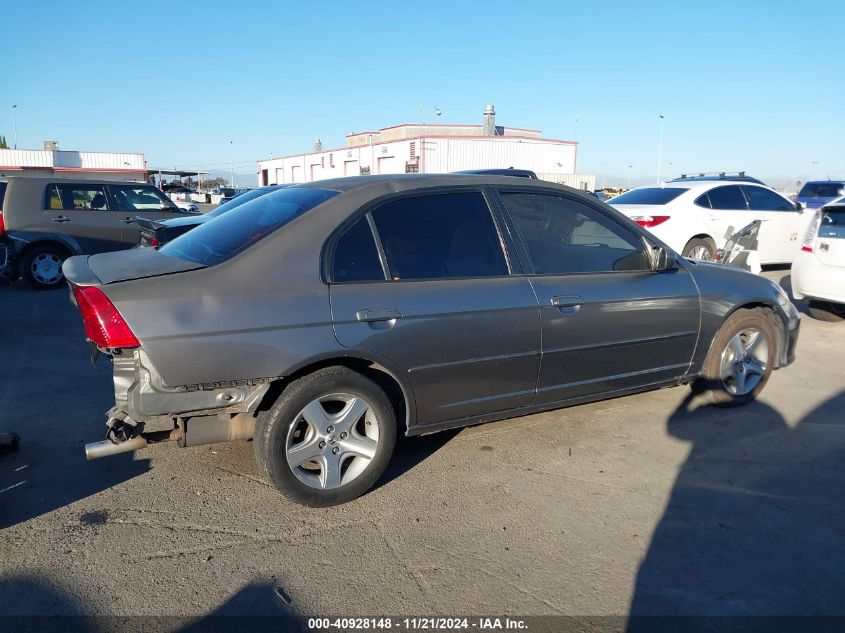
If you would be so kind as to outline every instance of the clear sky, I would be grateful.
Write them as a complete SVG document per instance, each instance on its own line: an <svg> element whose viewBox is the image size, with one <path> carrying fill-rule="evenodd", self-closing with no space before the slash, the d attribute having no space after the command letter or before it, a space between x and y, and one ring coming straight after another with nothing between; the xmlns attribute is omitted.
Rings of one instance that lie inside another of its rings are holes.
<svg viewBox="0 0 845 633"><path fill-rule="evenodd" d="M255 174L254 159L310 151L317 137L325 148L343 146L345 133L419 121L420 102L428 121L435 105L443 112L440 123L480 123L484 104L495 104L498 124L541 129L546 137L579 140L578 170L619 178L652 178L656 173L660 114L665 115L664 176L683 172L745 169L759 177L788 181L826 176L845 177L845 90L842 27L845 22L845 2L634 2L431 1L427 2L176 2L80 2L5 2L0 39L0 132L12 143L12 104L17 107L18 146L34 148L53 138L65 149L144 152L150 166L225 168L234 160L237 172Z"/></svg>

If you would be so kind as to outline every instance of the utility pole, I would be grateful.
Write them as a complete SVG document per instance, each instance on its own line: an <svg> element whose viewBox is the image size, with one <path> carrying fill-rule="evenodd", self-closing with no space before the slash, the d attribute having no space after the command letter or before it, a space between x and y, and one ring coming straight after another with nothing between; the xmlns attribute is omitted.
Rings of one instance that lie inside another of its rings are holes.
<svg viewBox="0 0 845 633"><path fill-rule="evenodd" d="M662 156L662 152L664 131L664 116L659 114L660 121L660 125L659 146L658 155L657 178L657 184L659 185L661 181Z"/></svg>
<svg viewBox="0 0 845 633"><path fill-rule="evenodd" d="M235 188L234 170L233 153L233 140L230 140L230 157L231 179L231 184L232 188Z"/></svg>
<svg viewBox="0 0 845 633"><path fill-rule="evenodd" d="M13 114L13 118L14 140L14 149L17 149L17 135L16 116L16 112L17 104L12 105Z"/></svg>

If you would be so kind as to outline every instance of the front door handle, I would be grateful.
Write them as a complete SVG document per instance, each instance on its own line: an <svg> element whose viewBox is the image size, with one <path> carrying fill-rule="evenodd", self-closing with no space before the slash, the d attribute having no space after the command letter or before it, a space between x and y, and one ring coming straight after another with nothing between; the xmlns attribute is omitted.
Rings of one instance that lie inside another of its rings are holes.
<svg viewBox="0 0 845 633"><path fill-rule="evenodd" d="M54 222L62 223L71 221L70 220L70 219L62 215L58 215L60 216L53 217L52 220Z"/></svg>
<svg viewBox="0 0 845 633"><path fill-rule="evenodd" d="M127 215L127 217L121 220L121 222L126 224L130 224L135 222L135 218L129 217Z"/></svg>
<svg viewBox="0 0 845 633"><path fill-rule="evenodd" d="M577 313L583 303L583 299L578 296L553 296L550 300L551 305L557 307L562 314L567 315L573 315Z"/></svg>
<svg viewBox="0 0 845 633"><path fill-rule="evenodd" d="M356 311L356 320L363 322L371 322L388 321L402 318L401 314L397 309L391 308L376 308L374 309L361 309Z"/></svg>

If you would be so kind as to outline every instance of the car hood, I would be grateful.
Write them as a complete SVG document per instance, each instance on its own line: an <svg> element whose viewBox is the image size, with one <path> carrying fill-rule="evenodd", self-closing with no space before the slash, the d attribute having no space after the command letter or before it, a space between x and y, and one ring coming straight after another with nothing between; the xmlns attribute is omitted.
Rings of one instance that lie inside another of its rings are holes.
<svg viewBox="0 0 845 633"><path fill-rule="evenodd" d="M62 270L67 280L74 285L103 285L118 282L170 274L203 268L201 264L168 256L152 248L137 248L129 250L97 254L89 256L83 255L71 257L65 261Z"/></svg>

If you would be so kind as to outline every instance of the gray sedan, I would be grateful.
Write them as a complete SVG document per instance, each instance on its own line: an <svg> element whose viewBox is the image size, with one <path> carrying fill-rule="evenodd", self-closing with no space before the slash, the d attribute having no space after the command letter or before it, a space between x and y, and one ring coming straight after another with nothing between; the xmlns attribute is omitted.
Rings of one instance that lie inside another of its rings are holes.
<svg viewBox="0 0 845 633"><path fill-rule="evenodd" d="M740 270L682 259L642 228L593 197L547 182L491 176L410 175L329 180L281 189L251 201L171 241L162 248L70 258L63 268L93 344L113 360L116 404L107 414L107 440L85 446L89 458L142 448L151 442L175 439L180 446L253 438L257 462L280 491L303 504L322 506L346 502L366 492L384 472L399 433L413 436L687 382L716 405L739 405L755 398L773 371L792 362L800 316L778 285Z"/></svg>

